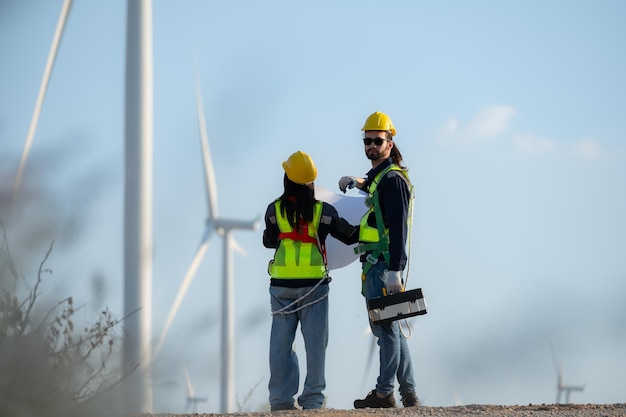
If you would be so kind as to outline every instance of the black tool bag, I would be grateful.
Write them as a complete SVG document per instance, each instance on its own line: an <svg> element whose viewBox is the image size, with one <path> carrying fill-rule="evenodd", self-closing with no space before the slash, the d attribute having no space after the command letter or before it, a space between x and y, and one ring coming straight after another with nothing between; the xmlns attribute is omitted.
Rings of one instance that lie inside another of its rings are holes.
<svg viewBox="0 0 626 417"><path fill-rule="evenodd" d="M373 298L368 300L367 304L370 321L374 324L382 324L418 315L423 315L427 313L426 307L421 288L416 289L386 296Z"/></svg>

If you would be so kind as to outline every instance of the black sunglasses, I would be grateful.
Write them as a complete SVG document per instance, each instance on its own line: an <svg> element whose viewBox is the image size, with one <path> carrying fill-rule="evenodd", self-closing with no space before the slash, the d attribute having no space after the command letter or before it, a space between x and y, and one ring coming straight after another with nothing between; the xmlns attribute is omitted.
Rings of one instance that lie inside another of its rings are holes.
<svg viewBox="0 0 626 417"><path fill-rule="evenodd" d="M364 145L368 146L372 144L372 142L377 146L381 146L384 142L390 140L388 139L381 138L379 137L374 138L364 137L363 140Z"/></svg>

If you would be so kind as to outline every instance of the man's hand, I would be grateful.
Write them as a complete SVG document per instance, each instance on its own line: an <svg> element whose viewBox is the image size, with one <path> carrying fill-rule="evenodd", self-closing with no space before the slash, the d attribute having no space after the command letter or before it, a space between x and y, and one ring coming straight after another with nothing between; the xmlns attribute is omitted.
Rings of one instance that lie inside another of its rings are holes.
<svg viewBox="0 0 626 417"><path fill-rule="evenodd" d="M344 193L346 192L347 188L354 188L357 184L357 180L355 177L349 176L343 176L338 182L340 190Z"/></svg>
<svg viewBox="0 0 626 417"><path fill-rule="evenodd" d="M402 273L401 271L388 271L387 278L385 284L387 290L387 294L391 295L392 294L403 292Z"/></svg>

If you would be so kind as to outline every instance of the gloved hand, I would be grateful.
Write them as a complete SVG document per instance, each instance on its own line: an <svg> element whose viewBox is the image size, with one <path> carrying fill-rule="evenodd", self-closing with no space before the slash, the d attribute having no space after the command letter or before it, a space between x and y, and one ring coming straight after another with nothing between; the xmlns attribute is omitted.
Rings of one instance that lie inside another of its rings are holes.
<svg viewBox="0 0 626 417"><path fill-rule="evenodd" d="M342 176L338 183L340 190L344 193L345 193L347 188L354 188L357 184L357 180L355 177L349 176Z"/></svg>
<svg viewBox="0 0 626 417"><path fill-rule="evenodd" d="M387 278L385 282L386 289L388 295L403 292L402 273L401 271L388 271Z"/></svg>

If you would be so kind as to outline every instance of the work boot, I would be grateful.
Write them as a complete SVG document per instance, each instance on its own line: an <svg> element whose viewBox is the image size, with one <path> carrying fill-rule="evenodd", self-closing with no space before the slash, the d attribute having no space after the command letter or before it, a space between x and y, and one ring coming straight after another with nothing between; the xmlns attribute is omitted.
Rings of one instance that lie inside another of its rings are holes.
<svg viewBox="0 0 626 417"><path fill-rule="evenodd" d="M418 399L417 395L413 392L408 392L410 393L403 394L401 399L404 407L416 407L420 405L419 399Z"/></svg>
<svg viewBox="0 0 626 417"><path fill-rule="evenodd" d="M358 399L354 401L354 409L367 408L396 408L396 401L393 392L383 398L379 398L376 393L376 390L372 390L362 401Z"/></svg>

